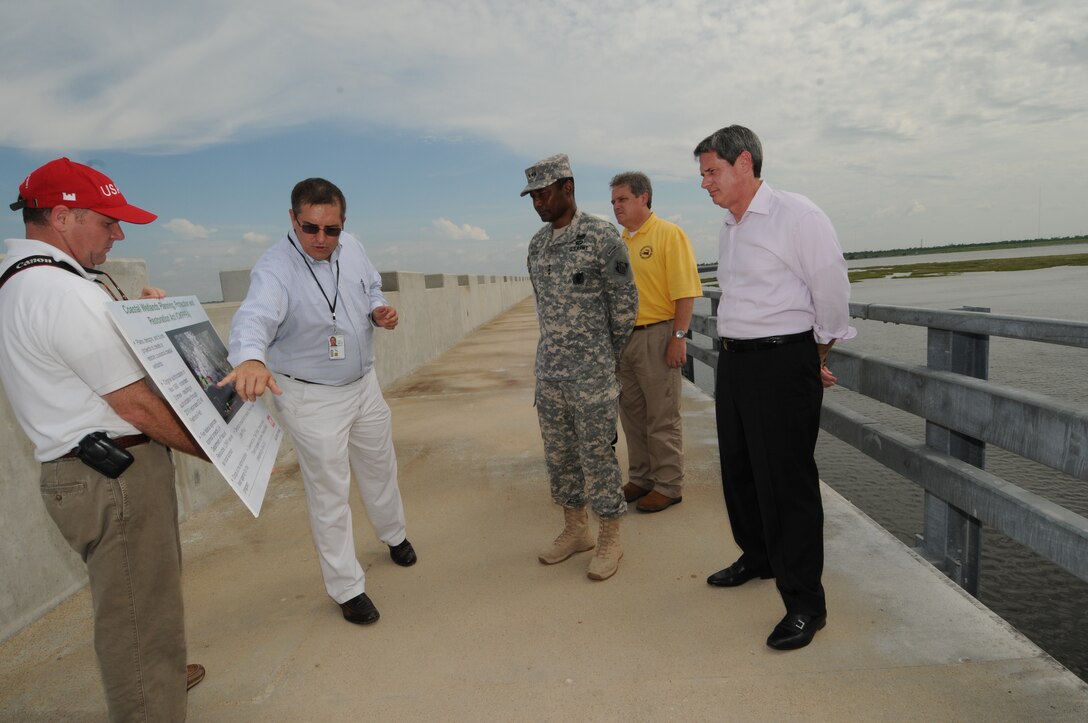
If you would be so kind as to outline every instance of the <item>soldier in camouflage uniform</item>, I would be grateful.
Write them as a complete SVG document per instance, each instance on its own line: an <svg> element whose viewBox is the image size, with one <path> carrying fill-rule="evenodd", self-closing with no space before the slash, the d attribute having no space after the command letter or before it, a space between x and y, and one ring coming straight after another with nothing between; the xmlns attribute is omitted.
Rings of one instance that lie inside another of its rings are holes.
<svg viewBox="0 0 1088 723"><path fill-rule="evenodd" d="M595 546L588 528L587 503L600 519L598 548L587 570L590 579L605 580L616 572L622 553L619 536L619 519L626 510L621 473L612 444L616 431L619 387L616 376L617 362L637 317L637 293L625 246L612 223L577 211L574 195L574 180L566 154L548 157L526 170L527 184L521 195L529 194L544 225L534 236L529 245L528 268L536 295L540 334L536 359L536 403L553 500L564 508L565 528L555 541L539 553L541 563L554 564Z"/></svg>

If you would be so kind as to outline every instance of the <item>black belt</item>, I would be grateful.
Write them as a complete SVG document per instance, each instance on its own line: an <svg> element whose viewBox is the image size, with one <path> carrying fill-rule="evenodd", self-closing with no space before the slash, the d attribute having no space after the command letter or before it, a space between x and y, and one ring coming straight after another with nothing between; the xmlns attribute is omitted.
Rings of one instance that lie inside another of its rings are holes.
<svg viewBox="0 0 1088 723"><path fill-rule="evenodd" d="M141 434L124 436L112 439L115 444L125 449L148 443L152 440L147 435ZM64 459L72 459L77 458L77 449L73 450L53 461Z"/></svg>
<svg viewBox="0 0 1088 723"><path fill-rule="evenodd" d="M295 381L308 384L322 384L320 383L314 382L296 377L284 373L284 376Z"/></svg>
<svg viewBox="0 0 1088 723"><path fill-rule="evenodd" d="M800 333L751 339L732 339L721 337L722 348L729 352L743 352L773 349L782 346L814 340L812 329Z"/></svg>
<svg viewBox="0 0 1088 723"><path fill-rule="evenodd" d="M657 322L649 323L651 324L635 325L632 330L640 330L648 328L656 325L661 324L672 321L672 319L668 319Z"/></svg>
<svg viewBox="0 0 1088 723"><path fill-rule="evenodd" d="M326 386L346 386L359 381L363 377L341 384L333 384L311 381L292 376L287 374L282 375L295 381L307 384Z"/></svg>

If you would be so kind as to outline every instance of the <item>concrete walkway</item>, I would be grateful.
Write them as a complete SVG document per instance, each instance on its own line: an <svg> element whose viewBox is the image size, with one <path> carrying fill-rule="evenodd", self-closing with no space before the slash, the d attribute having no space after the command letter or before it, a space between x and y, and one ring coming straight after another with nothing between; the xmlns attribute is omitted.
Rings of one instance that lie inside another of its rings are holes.
<svg viewBox="0 0 1088 723"><path fill-rule="evenodd" d="M455 348L389 390L409 529L421 562L407 570L393 565L356 502L357 546L381 620L369 628L348 624L324 591L307 526L304 497L292 451L286 446L259 519L254 519L231 493L183 525L189 658L207 666L208 678L190 693L190 721L371 721L1084 720L1088 713L1088 687L825 487L829 625L807 649L778 654L763 643L783 612L773 581L755 581L734 590L710 588L704 578L736 557L721 500L712 401L689 384L684 393L688 480L683 503L657 515L630 513L623 522L625 554L618 575L604 583L587 580L588 552L556 566L539 565L535 552L561 529L562 513L549 499L532 394L536 322L531 302L525 302L477 331ZM93 655L89 597L84 590L0 647L0 720L102 720L105 711Z"/></svg>

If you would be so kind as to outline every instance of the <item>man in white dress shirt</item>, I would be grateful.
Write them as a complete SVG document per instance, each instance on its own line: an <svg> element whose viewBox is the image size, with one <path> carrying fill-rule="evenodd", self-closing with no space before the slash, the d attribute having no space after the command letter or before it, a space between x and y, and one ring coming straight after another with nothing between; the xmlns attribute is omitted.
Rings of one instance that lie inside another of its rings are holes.
<svg viewBox="0 0 1088 723"><path fill-rule="evenodd" d="M391 412L382 395L374 367L373 328L395 329L400 319L382 293L380 275L369 260L360 242L345 231L346 201L340 189L326 179L312 178L299 182L291 192L291 231L264 254L251 271L251 286L232 323L229 360L236 368L218 386L232 383L245 401L252 401L271 388L283 422L293 439L307 496L311 530L328 594L340 605L344 618L355 624L373 624L380 616L365 590L365 576L355 551L348 496L353 472L370 521L396 565L414 565L417 555L407 538L405 516L397 478L397 463L392 439Z"/></svg>
<svg viewBox="0 0 1088 723"><path fill-rule="evenodd" d="M742 555L735 563L707 578L710 585L733 588L755 578L774 578L787 612L766 640L777 651L805 647L826 623L825 596L821 581L823 564L823 514L818 472L814 457L824 387L835 382L825 363L834 342L857 334L849 324L849 283L845 261L829 218L813 203L799 194L777 191L761 180L762 150L758 137L749 129L733 125L713 133L694 149L703 184L714 203L727 211L720 237L718 270L721 293L717 322L721 345L718 361L715 401L723 491L733 535Z"/></svg>

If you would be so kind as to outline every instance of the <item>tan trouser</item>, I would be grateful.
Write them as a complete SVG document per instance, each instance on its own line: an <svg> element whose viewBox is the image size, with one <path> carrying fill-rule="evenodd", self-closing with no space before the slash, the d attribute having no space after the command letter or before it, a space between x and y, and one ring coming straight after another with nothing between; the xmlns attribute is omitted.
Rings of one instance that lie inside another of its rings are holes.
<svg viewBox="0 0 1088 723"><path fill-rule="evenodd" d="M629 481L647 490L655 490L668 497L680 497L684 480L682 426L680 411L681 391L681 373L679 368L670 368L666 361L666 349L672 334L672 323L664 322L633 331L622 353L617 373L620 384L620 418L627 443L629 462Z"/></svg>
<svg viewBox="0 0 1088 723"><path fill-rule="evenodd" d="M128 449L136 460L120 478L112 481L72 458L42 464L40 485L44 506L69 544L87 564L94 611L95 643L111 721L184 721L186 714L186 650L180 578L181 556L173 466L169 451L155 442Z"/></svg>

